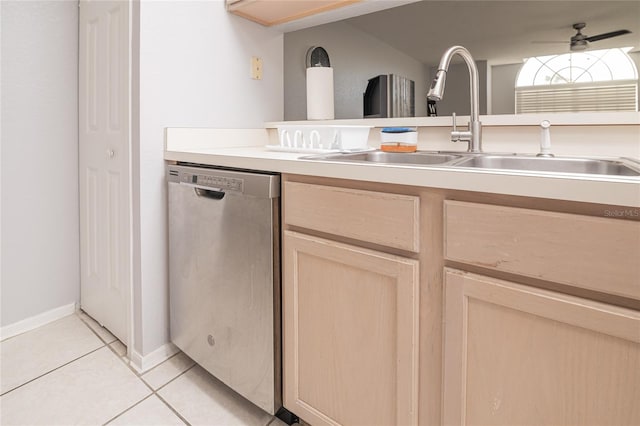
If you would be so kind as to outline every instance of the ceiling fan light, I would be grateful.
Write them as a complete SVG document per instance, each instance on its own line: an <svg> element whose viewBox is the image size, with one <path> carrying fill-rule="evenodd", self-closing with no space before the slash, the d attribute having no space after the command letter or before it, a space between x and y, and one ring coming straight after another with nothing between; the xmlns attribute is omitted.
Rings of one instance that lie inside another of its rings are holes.
<svg viewBox="0 0 640 426"><path fill-rule="evenodd" d="M570 48L571 51L581 51L586 50L588 46L588 42L585 40L577 40L573 42L572 41Z"/></svg>

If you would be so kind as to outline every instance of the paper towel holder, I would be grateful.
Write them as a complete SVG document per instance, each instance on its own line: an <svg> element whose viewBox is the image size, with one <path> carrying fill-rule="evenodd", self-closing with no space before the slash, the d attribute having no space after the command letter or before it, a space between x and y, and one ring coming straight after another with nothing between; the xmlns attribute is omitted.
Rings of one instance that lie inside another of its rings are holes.
<svg viewBox="0 0 640 426"><path fill-rule="evenodd" d="M330 67L330 62L329 57L327 52L324 48L317 46L313 46L307 50L305 64L306 68L319 67Z"/></svg>

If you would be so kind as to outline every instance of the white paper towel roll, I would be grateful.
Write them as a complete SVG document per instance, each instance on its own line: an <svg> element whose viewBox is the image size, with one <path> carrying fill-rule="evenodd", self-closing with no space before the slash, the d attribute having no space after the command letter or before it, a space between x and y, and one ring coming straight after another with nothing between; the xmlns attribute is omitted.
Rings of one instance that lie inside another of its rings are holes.
<svg viewBox="0 0 640 426"><path fill-rule="evenodd" d="M311 120L326 119L334 119L334 101L333 78L333 68L329 67L312 67L306 69L307 91L307 119Z"/></svg>

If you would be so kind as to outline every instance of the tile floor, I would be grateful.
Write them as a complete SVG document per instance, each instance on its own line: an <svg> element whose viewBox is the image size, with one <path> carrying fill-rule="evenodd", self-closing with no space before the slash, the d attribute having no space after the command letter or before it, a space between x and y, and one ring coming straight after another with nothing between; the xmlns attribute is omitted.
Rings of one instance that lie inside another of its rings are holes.
<svg viewBox="0 0 640 426"><path fill-rule="evenodd" d="M86 314L79 312L39 328L0 342L0 424L4 426L15 425L201 425L220 425L281 426L285 424L242 398L213 377L181 352L143 374L138 374L127 364L125 346Z"/></svg>

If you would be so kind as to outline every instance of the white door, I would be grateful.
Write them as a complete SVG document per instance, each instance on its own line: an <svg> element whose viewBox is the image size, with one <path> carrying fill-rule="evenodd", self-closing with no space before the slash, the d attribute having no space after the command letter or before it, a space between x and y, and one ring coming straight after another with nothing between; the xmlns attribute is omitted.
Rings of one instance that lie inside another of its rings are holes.
<svg viewBox="0 0 640 426"><path fill-rule="evenodd" d="M81 284L81 308L124 342L128 344L129 316L129 297L131 286L130 239L130 116L129 112L130 86L129 69L130 1L102 1L80 0L79 73L79 140Z"/></svg>

